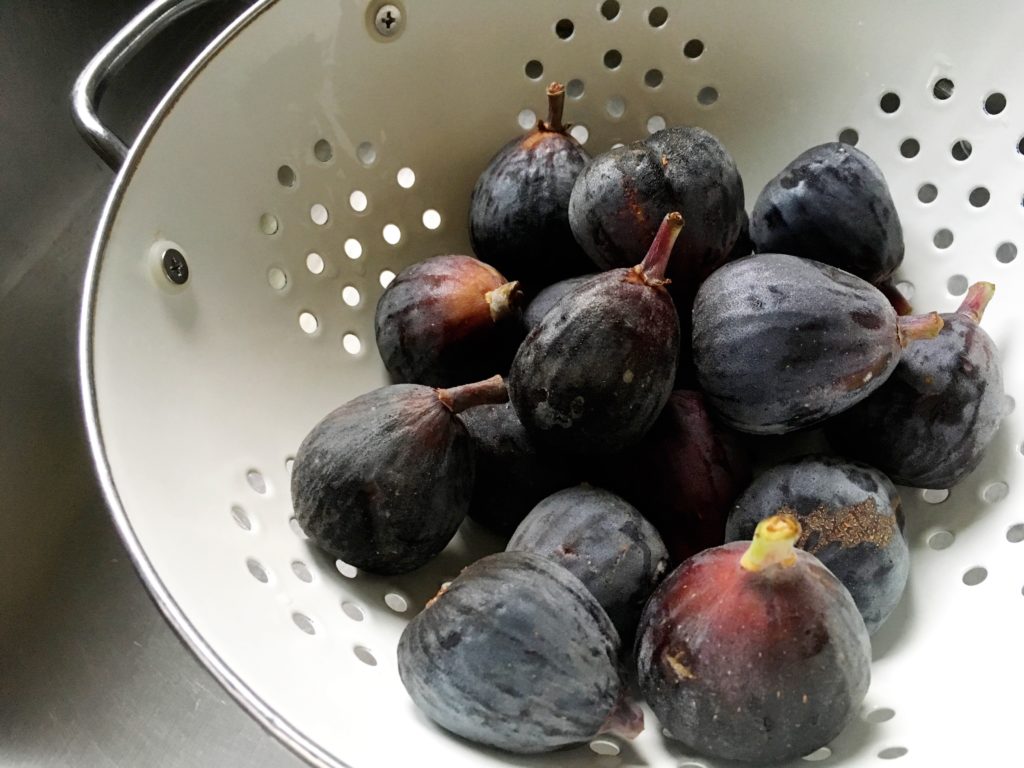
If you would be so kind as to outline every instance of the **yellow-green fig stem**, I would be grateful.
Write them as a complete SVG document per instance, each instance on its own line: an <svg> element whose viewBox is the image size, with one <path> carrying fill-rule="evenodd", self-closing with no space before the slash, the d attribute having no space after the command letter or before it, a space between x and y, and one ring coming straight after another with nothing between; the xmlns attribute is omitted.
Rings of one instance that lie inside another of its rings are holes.
<svg viewBox="0 0 1024 768"><path fill-rule="evenodd" d="M797 556L795 546L801 534L801 526L797 519L789 514L777 514L762 520L756 527L752 542L740 560L741 567L750 572L759 572L773 566L789 567L796 563Z"/></svg>

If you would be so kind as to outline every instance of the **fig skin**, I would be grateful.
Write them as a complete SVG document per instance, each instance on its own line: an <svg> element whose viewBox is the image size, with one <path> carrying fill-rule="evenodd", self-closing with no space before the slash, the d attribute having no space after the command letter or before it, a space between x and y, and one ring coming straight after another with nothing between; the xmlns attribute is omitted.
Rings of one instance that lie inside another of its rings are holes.
<svg viewBox="0 0 1024 768"><path fill-rule="evenodd" d="M524 334L519 310L523 297L517 283L508 281L494 268L466 255L442 255L414 264L399 273L380 297L376 308L375 328L378 351L393 381L397 383L409 382L434 386L453 386L479 380L492 375L505 374Z"/></svg>
<svg viewBox="0 0 1024 768"><path fill-rule="evenodd" d="M703 129L689 126L666 128L641 141L619 147L595 158L581 173L573 189L569 207L569 219L574 235L595 264L604 270L637 264L644 256L646 245L652 241L664 216L671 211L682 211L688 223L678 240L667 271L682 312L687 307L683 297L691 297L701 281L728 258L740 234L745 211L742 179L730 154L715 137Z"/></svg>
<svg viewBox="0 0 1024 768"><path fill-rule="evenodd" d="M899 318L887 299L874 287L854 275L816 261L782 254L761 254L726 264L705 281L698 292L693 313L693 351L699 382L710 403L731 428L755 434L781 434L816 424L855 405L882 385L898 364L904 346L920 339L936 336L943 322L937 313Z"/></svg>
<svg viewBox="0 0 1024 768"><path fill-rule="evenodd" d="M663 284L666 265L674 241L682 226L682 217L677 213L669 214L642 263L631 269L616 269L601 274L567 294L528 335L517 352L509 376L510 399L520 419L533 439L547 446L575 454L610 453L636 443L655 421L671 392L679 350L679 322L673 302Z"/></svg>
<svg viewBox="0 0 1024 768"><path fill-rule="evenodd" d="M714 420L700 392L676 389L650 430L636 446L599 461L590 478L591 482L600 483L620 494L637 508L660 532L674 565L699 552L724 543L726 521L735 500L751 481L750 459L740 437Z"/></svg>
<svg viewBox="0 0 1024 768"><path fill-rule="evenodd" d="M598 274L588 273L554 283L541 290L529 303L523 313L523 321L527 331L532 331L540 322L550 309L558 304L562 298L576 288L582 285Z"/></svg>
<svg viewBox="0 0 1024 768"><path fill-rule="evenodd" d="M847 589L812 555L792 547L800 528L793 517L783 515L764 520L753 543L736 542L702 552L680 565L655 592L644 611L637 643L638 680L642 693L669 735L713 758L747 761L760 765L798 758L832 741L857 712L870 683L870 643L864 623ZM786 539L765 541L782 519Z"/></svg>
<svg viewBox="0 0 1024 768"><path fill-rule="evenodd" d="M590 158L583 148L568 132L569 126L561 124L565 87L554 82L548 89L549 115L527 134L510 141L493 157L475 185L470 202L470 237L472 249L478 257L512 278L521 281L530 293L557 281L593 270L590 261L574 238L568 220L569 199L576 179Z"/></svg>
<svg viewBox="0 0 1024 768"><path fill-rule="evenodd" d="M371 573L388 575L408 572L428 562L448 544L468 511L474 479L474 458L468 433L455 414L472 406L508 398L500 376L486 381L446 390L407 384L386 386L353 399L330 413L307 435L296 454L291 483L292 500L299 525L312 542L335 557Z"/></svg>
<svg viewBox="0 0 1024 768"><path fill-rule="evenodd" d="M750 233L757 252L787 254L817 260L856 275L873 284L886 280L902 263L904 252L903 231L888 186L880 168L869 156L857 148L838 142L831 142L813 147L799 155L765 186L755 203L751 216Z"/></svg>
<svg viewBox="0 0 1024 768"><path fill-rule="evenodd" d="M609 491L585 484L557 492L540 502L518 526L505 551L527 551L550 559L567 569L588 588L608 614L625 646L631 646L641 612L647 600L668 569L668 553L657 531L634 507Z"/></svg>
<svg viewBox="0 0 1024 768"><path fill-rule="evenodd" d="M620 639L602 607L578 579L553 561L527 552L504 552L485 557L465 569L406 626L398 645L398 669L403 684L416 705L443 728L472 741L516 753L538 753L585 741L605 732L633 739L643 728L643 711L628 699L618 666Z"/></svg>
<svg viewBox="0 0 1024 768"><path fill-rule="evenodd" d="M509 403L472 407L459 416L468 431L474 447L476 472L469 517L487 529L507 539L536 505L550 494L579 483L580 474L574 463L561 456L554 456L532 441Z"/></svg>
<svg viewBox="0 0 1024 768"><path fill-rule="evenodd" d="M902 532L904 520L900 497L892 482L880 471L865 464L824 456L808 456L771 468L755 480L740 497L729 517L726 532L727 541L750 540L759 521L775 514L791 514L801 523L802 533L797 546L814 555L846 586L858 607L870 634L874 634L897 606L906 586L910 565L909 549Z"/></svg>
<svg viewBox="0 0 1024 768"><path fill-rule="evenodd" d="M995 288L990 282L973 284L958 312L943 314L944 326L937 338L921 342L907 349L892 376L873 394L827 426L828 441L847 455L870 461L888 474L898 484L925 489L947 489L959 483L980 464L987 446L991 443L1007 410L999 352L990 336L978 325Z"/></svg>

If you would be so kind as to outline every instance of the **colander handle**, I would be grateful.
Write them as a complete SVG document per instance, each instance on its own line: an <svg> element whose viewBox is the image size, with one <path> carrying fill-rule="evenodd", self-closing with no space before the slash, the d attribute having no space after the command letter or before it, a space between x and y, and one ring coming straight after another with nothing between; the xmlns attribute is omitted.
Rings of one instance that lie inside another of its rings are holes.
<svg viewBox="0 0 1024 768"><path fill-rule="evenodd" d="M156 35L179 17L213 0L154 0L119 31L89 62L77 78L71 92L72 112L75 126L84 139L112 170L118 171L125 161L128 151L127 145L101 121L97 114L98 102L106 82L113 75Z"/></svg>

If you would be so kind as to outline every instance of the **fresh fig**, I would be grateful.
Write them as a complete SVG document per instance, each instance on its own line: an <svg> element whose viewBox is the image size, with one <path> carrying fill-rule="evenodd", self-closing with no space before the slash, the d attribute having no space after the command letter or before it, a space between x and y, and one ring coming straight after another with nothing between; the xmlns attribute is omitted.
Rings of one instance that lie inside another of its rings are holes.
<svg viewBox="0 0 1024 768"><path fill-rule="evenodd" d="M446 255L431 258L408 267L394 279L381 296L376 307L375 326L377 346L386 368L395 382L408 382L437 386L452 386L478 380L491 375L506 373L523 334L519 308L523 298L517 282L509 282L492 267L468 256Z"/></svg>
<svg viewBox="0 0 1024 768"><path fill-rule="evenodd" d="M585 741L605 732L633 739L643 728L643 711L629 699L618 668L620 642L614 627L593 595L570 572L546 558L526 552L505 552L487 556L465 569L407 625L398 644L398 667L401 680L415 704L440 726L471 741L518 753L538 753Z"/></svg>
<svg viewBox="0 0 1024 768"><path fill-rule="evenodd" d="M828 425L827 433L832 444L845 453L877 465L897 483L918 488L948 489L962 480L979 465L1007 410L998 348L979 323L996 286L983 282L972 285L957 312L943 315L944 325L938 337L908 348L892 375L876 392Z"/></svg>
<svg viewBox="0 0 1024 768"><path fill-rule="evenodd" d="M909 548L902 533L903 517L900 498L891 481L881 472L867 465L823 456L810 456L778 465L758 477L739 499L728 520L726 535L727 541L750 540L760 521L775 514L791 514L801 523L802 532L796 546L814 555L846 586L858 607L870 634L874 634L896 607L906 586L910 562Z"/></svg>
<svg viewBox="0 0 1024 768"><path fill-rule="evenodd" d="M666 218L642 263L633 268L606 271L566 295L527 336L516 355L509 376L510 397L519 418L532 437L544 443L576 454L614 452L637 442L657 418L671 391L679 349L679 323L673 303L665 287L664 274L674 242L684 224L679 213L670 213Z"/></svg>
<svg viewBox="0 0 1024 768"><path fill-rule="evenodd" d="M867 631L855 604L843 584L812 555L793 547L800 536L800 524L790 515L776 515L759 523L752 542L736 542L702 552L680 565L655 592L644 611L637 643L638 678L641 691L668 735L713 758L747 761L761 765L799 758L820 748L836 737L857 712L869 686L871 650Z"/></svg>
<svg viewBox="0 0 1024 768"><path fill-rule="evenodd" d="M523 321L528 331L533 330L540 322L544 315L566 295L574 289L597 275L590 273L567 279L552 284L537 293L527 306L523 314Z"/></svg>
<svg viewBox="0 0 1024 768"><path fill-rule="evenodd" d="M568 570L586 586L606 611L624 644L631 645L644 604L667 571L669 554L655 528L622 498L606 490L588 485L582 485L557 492L540 502L518 526L505 551L527 551L553 560Z"/></svg>
<svg viewBox="0 0 1024 768"><path fill-rule="evenodd" d="M854 405L882 385L896 367L904 347L912 342L936 336L943 325L938 313L900 318L880 291L856 276L819 262L781 254L762 254L727 263L704 282L697 295L693 316L693 350L698 379L710 402L729 425L741 431L759 434L780 434L813 425Z"/></svg>
<svg viewBox="0 0 1024 768"><path fill-rule="evenodd" d="M548 118L524 136L513 139L494 156L476 183L470 203L470 241L475 254L507 275L522 282L531 293L556 281L592 270L592 265L574 238L568 222L569 199L576 179L589 159L584 149L569 133L569 126L562 123L565 89L560 83L552 83L548 89Z"/></svg>
<svg viewBox="0 0 1024 768"><path fill-rule="evenodd" d="M470 407L508 399L504 381L499 377L446 390L406 384L382 387L349 401L329 414L307 435L296 454L290 486L298 524L314 544L350 564L376 574L396 574L410 571L428 562L448 544L468 511L474 479L473 453L468 433L456 415Z"/></svg>

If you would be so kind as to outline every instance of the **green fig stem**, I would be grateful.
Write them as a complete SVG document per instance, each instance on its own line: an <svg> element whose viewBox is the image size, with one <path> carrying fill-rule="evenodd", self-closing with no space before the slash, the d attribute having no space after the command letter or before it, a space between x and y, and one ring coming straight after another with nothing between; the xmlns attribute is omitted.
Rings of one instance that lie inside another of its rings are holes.
<svg viewBox="0 0 1024 768"><path fill-rule="evenodd" d="M508 401L508 394L505 380L498 374L486 380L445 389L436 389L437 396L441 403L452 413L457 414L475 406L489 404L500 404Z"/></svg>
<svg viewBox="0 0 1024 768"><path fill-rule="evenodd" d="M644 729L644 714L640 706L630 698L629 694L623 690L614 708L602 726L599 733L615 735L630 740L635 739Z"/></svg>
<svg viewBox="0 0 1024 768"><path fill-rule="evenodd" d="M671 212L665 216L649 249L640 265L634 267L634 271L642 277L644 282L649 285L663 285L669 282L665 277L668 264L675 243L685 224L683 217L679 212Z"/></svg>
<svg viewBox="0 0 1024 768"><path fill-rule="evenodd" d="M750 572L759 572L776 565L787 567L794 565L797 559L795 546L801 535L801 527L799 521L791 514L776 514L761 521L756 527L752 542L740 560L740 566Z"/></svg>
<svg viewBox="0 0 1024 768"><path fill-rule="evenodd" d="M885 295L899 316L907 316L913 314L913 307L909 301L899 290L891 280L887 280L875 286Z"/></svg>
<svg viewBox="0 0 1024 768"><path fill-rule="evenodd" d="M995 292L995 284L988 282L977 282L970 286L964 300L957 311L958 314L964 315L971 319L975 324L979 324L987 307Z"/></svg>
<svg viewBox="0 0 1024 768"><path fill-rule="evenodd" d="M566 133L568 127L562 124L565 96L565 88L563 84L557 82L553 82L547 87L548 105L548 111L547 120L540 123L538 127L542 131Z"/></svg>
<svg viewBox="0 0 1024 768"><path fill-rule="evenodd" d="M484 298L489 307L492 321L497 323L520 307L523 299L523 294L518 281L511 281L485 293Z"/></svg>
<svg viewBox="0 0 1024 768"><path fill-rule="evenodd" d="M910 342L921 340L936 338L943 327L944 323L940 315L936 312L921 315L901 316L897 318L897 336L902 347L906 348Z"/></svg>

